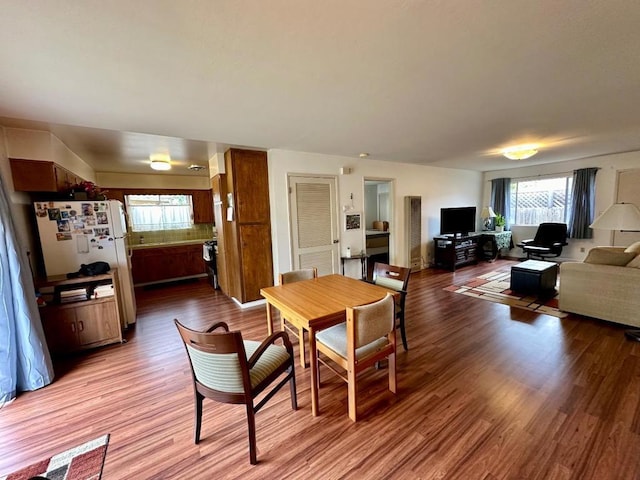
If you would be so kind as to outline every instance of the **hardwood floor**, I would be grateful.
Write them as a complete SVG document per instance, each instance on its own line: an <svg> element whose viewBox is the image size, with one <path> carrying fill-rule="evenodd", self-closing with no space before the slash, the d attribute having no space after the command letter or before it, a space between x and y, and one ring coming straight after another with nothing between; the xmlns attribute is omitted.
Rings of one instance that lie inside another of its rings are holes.
<svg viewBox="0 0 640 480"><path fill-rule="evenodd" d="M625 340L622 326L571 315L560 319L444 291L445 286L491 270L508 269L513 262L502 260L456 271L428 270L411 275L406 315L409 351L398 350L398 397L387 391L386 370L369 370L359 379L363 419L355 424L347 417L347 386L323 369L319 418L311 417L308 372L296 365L299 411L291 411L287 388L281 390L256 416L259 465L249 465L245 407L205 401L201 444L194 446L192 386L186 354L172 321L176 317L189 326L200 328L220 319L243 331L244 338L262 340L266 335L265 307L242 310L203 281L138 291L138 322L134 331L125 333L128 343L99 349L56 363L57 381L42 390L24 393L0 411L0 475L106 433L111 434L103 475L104 480L133 479L443 479L640 479L640 343Z"/></svg>

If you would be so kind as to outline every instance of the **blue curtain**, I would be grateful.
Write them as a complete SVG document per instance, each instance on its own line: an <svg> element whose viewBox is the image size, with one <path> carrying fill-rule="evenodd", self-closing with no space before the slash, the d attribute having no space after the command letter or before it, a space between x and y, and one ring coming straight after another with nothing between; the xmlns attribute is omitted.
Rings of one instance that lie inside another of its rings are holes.
<svg viewBox="0 0 640 480"><path fill-rule="evenodd" d="M574 171L572 189L571 212L568 228L568 237L576 239L588 239L593 238L593 230L588 226L594 221L595 201L595 179L598 168L587 168Z"/></svg>
<svg viewBox="0 0 640 480"><path fill-rule="evenodd" d="M51 383L54 375L51 359L47 348L36 301L35 292L26 254L18 246L16 233L12 219L8 199L1 177L0 180L0 407L14 398L19 391L35 390Z"/></svg>
<svg viewBox="0 0 640 480"><path fill-rule="evenodd" d="M511 189L511 178L498 178L491 180L491 205L495 213L503 215L505 218L505 230L510 230L510 211Z"/></svg>

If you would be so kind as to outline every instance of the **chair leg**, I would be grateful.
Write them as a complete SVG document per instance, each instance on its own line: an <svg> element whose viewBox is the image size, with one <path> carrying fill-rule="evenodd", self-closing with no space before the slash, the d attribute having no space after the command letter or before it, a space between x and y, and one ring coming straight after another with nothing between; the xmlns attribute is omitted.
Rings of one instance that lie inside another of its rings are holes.
<svg viewBox="0 0 640 480"><path fill-rule="evenodd" d="M294 361L292 357L291 362L291 377L289 382L290 384L290 391L292 408L293 410L297 410L297 402L296 383L294 365Z"/></svg>
<svg viewBox="0 0 640 480"><path fill-rule="evenodd" d="M348 413L351 420L355 422L357 421L357 381L355 370L351 367L347 373L348 379Z"/></svg>
<svg viewBox="0 0 640 480"><path fill-rule="evenodd" d="M399 318L399 324L403 346L405 351L408 351L408 344L406 336L404 314L401 314Z"/></svg>
<svg viewBox="0 0 640 480"><path fill-rule="evenodd" d="M257 464L256 440L255 421L255 414L253 406L252 401L246 403L248 426L248 430L250 457L250 463L253 465Z"/></svg>
<svg viewBox="0 0 640 480"><path fill-rule="evenodd" d="M397 388L396 365L396 356L395 352L390 354L388 358L389 382L389 390L395 394L397 393Z"/></svg>
<svg viewBox="0 0 640 480"><path fill-rule="evenodd" d="M196 391L194 393L195 413L194 436L194 443L199 445L201 430L201 423L202 417L203 401L204 397Z"/></svg>
<svg viewBox="0 0 640 480"><path fill-rule="evenodd" d="M304 338L304 331L303 327L298 329L298 334L300 358L301 366L306 369L305 341Z"/></svg>

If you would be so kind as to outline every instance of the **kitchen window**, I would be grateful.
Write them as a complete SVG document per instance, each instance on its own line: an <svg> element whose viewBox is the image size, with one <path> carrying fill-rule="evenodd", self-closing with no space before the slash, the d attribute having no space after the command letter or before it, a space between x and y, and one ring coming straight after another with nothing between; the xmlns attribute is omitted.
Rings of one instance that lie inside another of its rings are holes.
<svg viewBox="0 0 640 480"><path fill-rule="evenodd" d="M193 225L193 212L192 199L191 195L161 194L156 195L126 195L125 198L132 231L153 231L191 228Z"/></svg>
<svg viewBox="0 0 640 480"><path fill-rule="evenodd" d="M511 185L511 198L510 225L538 225L544 222L555 222L566 223L570 215L572 183L573 178L571 173L560 177L554 177L530 179L512 180Z"/></svg>

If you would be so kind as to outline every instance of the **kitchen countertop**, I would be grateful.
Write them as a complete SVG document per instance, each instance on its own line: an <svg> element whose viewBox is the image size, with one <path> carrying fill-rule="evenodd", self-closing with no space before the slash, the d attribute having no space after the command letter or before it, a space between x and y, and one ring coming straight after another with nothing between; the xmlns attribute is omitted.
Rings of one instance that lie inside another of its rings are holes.
<svg viewBox="0 0 640 480"><path fill-rule="evenodd" d="M151 248L170 247L174 246L193 245L198 244L202 245L206 241L212 239L190 239L192 240L187 240L164 242L133 244L129 245L132 250L146 249Z"/></svg>

